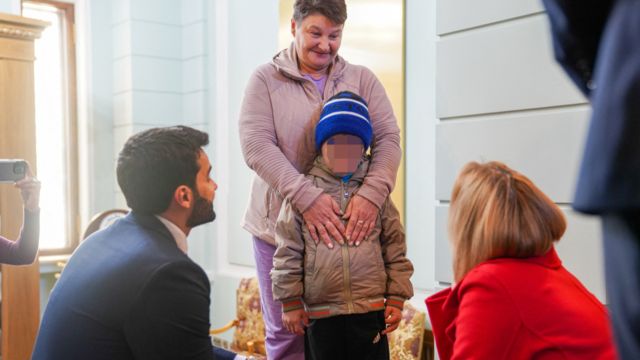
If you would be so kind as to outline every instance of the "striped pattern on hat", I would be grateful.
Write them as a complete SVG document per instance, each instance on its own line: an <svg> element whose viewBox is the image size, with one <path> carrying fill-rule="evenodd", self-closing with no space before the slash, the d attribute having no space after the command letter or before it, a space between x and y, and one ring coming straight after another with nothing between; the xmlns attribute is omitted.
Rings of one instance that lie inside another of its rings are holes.
<svg viewBox="0 0 640 360"><path fill-rule="evenodd" d="M362 141L366 151L369 147L373 136L373 133L366 101L359 96L349 91L343 91L330 98L323 106L319 121L316 127L315 136L316 150L319 151L323 143L331 137L337 134L348 134L359 137Z"/></svg>

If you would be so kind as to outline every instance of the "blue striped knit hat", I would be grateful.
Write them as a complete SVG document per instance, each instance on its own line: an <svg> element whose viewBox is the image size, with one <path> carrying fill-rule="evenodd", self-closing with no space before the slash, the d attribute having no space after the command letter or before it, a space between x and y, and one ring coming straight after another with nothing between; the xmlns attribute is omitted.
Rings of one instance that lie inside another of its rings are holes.
<svg viewBox="0 0 640 360"><path fill-rule="evenodd" d="M333 96L324 104L318 124L316 125L315 136L316 150L320 151L322 144L333 135L340 134L348 134L359 137L363 143L365 151L369 148L373 135L373 133L366 101L359 96L349 91L343 91Z"/></svg>

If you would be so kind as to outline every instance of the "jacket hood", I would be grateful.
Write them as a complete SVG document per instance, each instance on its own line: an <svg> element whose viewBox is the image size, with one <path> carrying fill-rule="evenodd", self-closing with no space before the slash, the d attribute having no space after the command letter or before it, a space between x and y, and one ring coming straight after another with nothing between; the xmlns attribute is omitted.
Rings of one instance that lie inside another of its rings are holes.
<svg viewBox="0 0 640 360"><path fill-rule="evenodd" d="M295 44L292 42L288 48L281 51L274 55L272 62L278 71L284 74L284 75L293 79L301 81L306 80L298 68L298 58L297 53L295 50ZM340 56L337 54L332 64L330 65L328 78L337 78L341 77L346 65L346 61Z"/></svg>
<svg viewBox="0 0 640 360"><path fill-rule="evenodd" d="M325 180L325 181L340 182L341 178L333 173L324 162L322 156L317 156L309 173L311 175L319 177ZM368 156L363 156L360 164L356 170L351 177L349 181L356 181L360 183L363 183L368 170L369 160Z"/></svg>

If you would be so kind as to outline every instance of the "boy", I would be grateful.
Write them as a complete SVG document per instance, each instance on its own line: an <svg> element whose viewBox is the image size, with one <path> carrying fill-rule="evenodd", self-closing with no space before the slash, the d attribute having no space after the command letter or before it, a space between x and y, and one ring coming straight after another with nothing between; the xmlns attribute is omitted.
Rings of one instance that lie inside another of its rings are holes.
<svg viewBox="0 0 640 360"><path fill-rule="evenodd" d="M274 298L283 303L283 322L289 331L306 336L305 358L310 359L390 359L386 334L394 328L385 329L385 317L400 315L405 300L413 295L410 279L414 268L406 256L406 243L398 212L389 198L382 207L374 229L366 240L354 247L345 243L332 249L314 242L298 211L287 200L283 205L276 226L277 249L274 256L274 268L271 272ZM315 142L319 154L307 176L320 188L337 200L343 213L351 197L357 192L365 177L370 159L365 155L373 136L366 102L359 96L350 92L340 92L324 104L320 119L316 127Z"/></svg>

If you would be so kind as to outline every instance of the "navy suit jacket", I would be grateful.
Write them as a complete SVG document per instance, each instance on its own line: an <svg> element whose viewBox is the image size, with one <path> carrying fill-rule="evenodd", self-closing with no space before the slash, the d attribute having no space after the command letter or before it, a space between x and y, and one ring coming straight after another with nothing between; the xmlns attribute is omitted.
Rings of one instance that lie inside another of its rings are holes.
<svg viewBox="0 0 640 360"><path fill-rule="evenodd" d="M70 259L52 292L45 311L33 354L33 360L90 359L94 360L145 359L213 359L214 355L209 336L210 283L204 271L178 248L173 237L164 225L154 216L131 213L108 228L94 234L81 244Z"/></svg>
<svg viewBox="0 0 640 360"><path fill-rule="evenodd" d="M573 206L581 212L596 213L634 211L640 208L640 0L543 0L550 19L556 57L571 78L590 100L593 110Z"/></svg>

